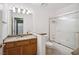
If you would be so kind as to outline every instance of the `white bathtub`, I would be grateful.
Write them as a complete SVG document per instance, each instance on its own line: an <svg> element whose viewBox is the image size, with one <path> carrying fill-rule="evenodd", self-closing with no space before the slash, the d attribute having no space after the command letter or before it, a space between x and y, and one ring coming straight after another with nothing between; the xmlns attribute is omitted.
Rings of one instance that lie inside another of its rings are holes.
<svg viewBox="0 0 79 59"><path fill-rule="evenodd" d="M49 55L51 51L52 53L50 54L54 55L71 55L71 53L73 50L69 48L59 44L55 42L49 43L51 42L47 42L46 46L52 50L49 52Z"/></svg>

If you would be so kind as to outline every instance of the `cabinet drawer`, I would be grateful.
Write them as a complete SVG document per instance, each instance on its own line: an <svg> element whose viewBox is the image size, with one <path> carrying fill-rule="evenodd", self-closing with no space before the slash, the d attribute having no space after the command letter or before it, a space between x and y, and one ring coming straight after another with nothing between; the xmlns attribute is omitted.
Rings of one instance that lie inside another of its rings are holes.
<svg viewBox="0 0 79 59"><path fill-rule="evenodd" d="M30 42L32 44L37 44L37 39L31 39Z"/></svg>
<svg viewBox="0 0 79 59"><path fill-rule="evenodd" d="M8 42L10 43L5 43L4 47L6 48L10 48L14 47L14 42Z"/></svg>
<svg viewBox="0 0 79 59"><path fill-rule="evenodd" d="M22 54L21 49L21 47L14 47L12 48L7 48L3 50L3 54L6 55L21 55Z"/></svg>
<svg viewBox="0 0 79 59"><path fill-rule="evenodd" d="M26 40L22 41L18 41L14 44L16 44L16 46L20 46L29 44L30 43L29 40L24 41Z"/></svg>

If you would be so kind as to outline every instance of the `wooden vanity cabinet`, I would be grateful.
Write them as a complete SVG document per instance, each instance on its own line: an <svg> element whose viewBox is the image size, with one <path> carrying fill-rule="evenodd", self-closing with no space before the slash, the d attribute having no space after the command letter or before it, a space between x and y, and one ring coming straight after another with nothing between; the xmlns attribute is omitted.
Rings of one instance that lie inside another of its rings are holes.
<svg viewBox="0 0 79 59"><path fill-rule="evenodd" d="M33 54L36 54L37 50L37 43L36 45L37 41L37 40L32 39L30 42L30 48L31 46L30 50L31 52L29 53Z"/></svg>
<svg viewBox="0 0 79 59"><path fill-rule="evenodd" d="M36 38L32 38L34 39L22 40L14 42L8 42L3 44L5 44L3 50L3 54L6 55L36 55L37 53L37 39Z"/></svg>

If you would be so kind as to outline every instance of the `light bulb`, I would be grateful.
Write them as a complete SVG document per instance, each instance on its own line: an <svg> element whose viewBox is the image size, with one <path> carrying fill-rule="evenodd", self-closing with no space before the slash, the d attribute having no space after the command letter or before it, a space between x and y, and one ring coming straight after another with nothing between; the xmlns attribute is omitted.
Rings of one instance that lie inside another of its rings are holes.
<svg viewBox="0 0 79 59"><path fill-rule="evenodd" d="M18 9L18 13L22 12L21 11L19 7Z"/></svg>
<svg viewBox="0 0 79 59"><path fill-rule="evenodd" d="M15 7L13 7L13 12L16 12Z"/></svg>
<svg viewBox="0 0 79 59"><path fill-rule="evenodd" d="M22 12L24 15L26 11L24 8Z"/></svg>
<svg viewBox="0 0 79 59"><path fill-rule="evenodd" d="M28 9L27 14L31 14L31 11L29 10Z"/></svg>

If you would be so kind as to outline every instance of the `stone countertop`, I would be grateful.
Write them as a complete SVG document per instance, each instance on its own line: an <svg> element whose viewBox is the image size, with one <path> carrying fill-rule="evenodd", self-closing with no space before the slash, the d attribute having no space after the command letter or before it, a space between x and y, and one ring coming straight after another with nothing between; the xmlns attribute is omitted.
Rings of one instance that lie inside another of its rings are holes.
<svg viewBox="0 0 79 59"><path fill-rule="evenodd" d="M22 36L12 37L7 37L4 41L4 43L17 41L22 40L26 40L34 38L38 38L34 35L28 35L21 37Z"/></svg>

